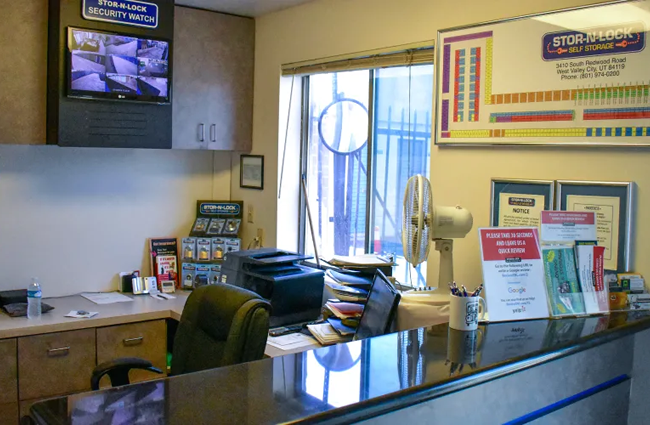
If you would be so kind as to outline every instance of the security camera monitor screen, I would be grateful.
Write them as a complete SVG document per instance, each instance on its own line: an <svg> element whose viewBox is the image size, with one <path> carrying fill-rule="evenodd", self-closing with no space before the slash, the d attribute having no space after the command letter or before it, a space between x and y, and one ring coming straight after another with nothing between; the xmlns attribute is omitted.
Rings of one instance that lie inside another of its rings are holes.
<svg viewBox="0 0 650 425"><path fill-rule="evenodd" d="M161 103L169 103L170 80L169 76L169 43L164 41L82 29L70 28L68 32L69 66L69 96L74 97L125 100Z"/></svg>
<svg viewBox="0 0 650 425"><path fill-rule="evenodd" d="M377 271L365 305L363 313L356 331L354 339L359 340L366 338L383 335L389 332L396 314L398 305L401 297L397 290L381 271Z"/></svg>

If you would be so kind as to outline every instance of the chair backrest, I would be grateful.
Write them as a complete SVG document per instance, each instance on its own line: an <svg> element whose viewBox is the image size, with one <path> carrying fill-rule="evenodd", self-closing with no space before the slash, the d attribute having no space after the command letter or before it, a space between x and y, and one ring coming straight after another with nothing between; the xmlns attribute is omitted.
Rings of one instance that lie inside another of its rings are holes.
<svg viewBox="0 0 650 425"><path fill-rule="evenodd" d="M227 284L205 285L197 289L189 296L183 311L174 342L171 370L171 374L175 375L263 359L269 328L270 304L254 292Z"/></svg>

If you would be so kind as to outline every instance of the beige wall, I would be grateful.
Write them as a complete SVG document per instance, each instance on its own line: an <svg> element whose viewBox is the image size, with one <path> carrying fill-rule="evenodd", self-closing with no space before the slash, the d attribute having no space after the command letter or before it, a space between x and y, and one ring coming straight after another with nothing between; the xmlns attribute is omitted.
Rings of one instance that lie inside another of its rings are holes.
<svg viewBox="0 0 650 425"><path fill-rule="evenodd" d="M40 278L45 296L58 296L87 291L116 290L117 272L138 269L148 272L147 238L159 236L182 236L187 234L192 223L197 199L205 198L230 199L230 153L123 149L64 148L53 146L0 146L0 290L26 288L32 275Z"/></svg>
<svg viewBox="0 0 650 425"><path fill-rule="evenodd" d="M280 64L436 39L437 29L591 3L593 0L375 0L318 0L307 4L262 17L257 20L253 152L266 156L266 187L263 193L239 190L238 168L233 168L233 199L240 199L253 204L258 212L255 225L265 228L268 245L279 238L275 223L293 226L296 219L285 212L277 217L277 171L279 129L286 117L286 109L280 112ZM638 218L650 214L650 196L646 193L650 184L650 151L627 149L596 149L513 147L491 148L441 148L433 146L432 152L431 177L436 204L461 204L473 211L476 228L489 225L489 189L491 177L562 179L632 180L638 184ZM472 286L481 280L478 239L473 230L467 238L456 243L456 277ZM638 219L634 246L636 271L650 274L650 266L643 261L650 251L650 224ZM437 253L432 253L430 259L429 277L432 282L437 282ZM253 236L250 224L244 233L245 239Z"/></svg>

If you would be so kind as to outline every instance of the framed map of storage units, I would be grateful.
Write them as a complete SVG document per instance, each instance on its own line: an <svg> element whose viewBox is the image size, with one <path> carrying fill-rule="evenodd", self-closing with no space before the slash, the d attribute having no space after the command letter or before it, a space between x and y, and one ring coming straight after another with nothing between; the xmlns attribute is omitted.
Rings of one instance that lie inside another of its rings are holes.
<svg viewBox="0 0 650 425"><path fill-rule="evenodd" d="M625 146L650 145L650 49L647 45L650 26L650 0L611 3L444 30L438 32L436 71L436 143L457 145L480 144L553 144Z"/></svg>

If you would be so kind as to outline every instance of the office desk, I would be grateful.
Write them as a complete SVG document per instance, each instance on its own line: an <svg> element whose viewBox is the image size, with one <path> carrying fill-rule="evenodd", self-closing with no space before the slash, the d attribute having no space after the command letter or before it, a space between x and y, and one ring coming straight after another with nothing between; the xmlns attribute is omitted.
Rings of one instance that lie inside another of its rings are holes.
<svg viewBox="0 0 650 425"><path fill-rule="evenodd" d="M650 390L650 363L646 360L650 347L650 311L580 319L542 320L485 325L478 333L459 333L442 325L367 339L301 353L106 390L53 399L34 405L30 411L40 425L128 423L138 418L143 423L192 424L353 423L429 423L442 424L563 423L576 425L646 423L650 408L646 401Z"/></svg>
<svg viewBox="0 0 650 425"><path fill-rule="evenodd" d="M147 295L131 296L133 302L98 305L78 295L55 298L44 298L44 302L54 307L54 310L44 314L39 319L13 318L0 313L0 339L22 337L32 335L92 328L161 319L172 319L179 320L187 298L191 292L187 291L180 291L173 294L176 298L172 300L158 300ZM72 310L97 311L98 315L88 319L79 319L63 317Z"/></svg>
<svg viewBox="0 0 650 425"><path fill-rule="evenodd" d="M131 296L133 302L98 305L78 295L55 298L47 298L43 300L55 309L42 315L40 319L12 318L0 312L0 341L4 339L75 330L94 328L164 319L173 319L179 322L186 301L191 291L179 291L173 294L176 298L172 300L157 300L147 295ZM320 346L315 339L312 346L290 351L284 351L269 345L265 348L265 356L274 357L303 351ZM89 319L79 319L63 317L72 310L98 311L98 315Z"/></svg>
<svg viewBox="0 0 650 425"><path fill-rule="evenodd" d="M16 423L18 416L27 414L32 404L45 398L89 390L92 370L96 364L118 357L145 357L161 369L166 370L167 335L165 319L180 320L185 303L191 291L180 291L173 294L176 298L172 300L155 299L147 295L132 296L133 302L98 305L78 295L65 297L43 299L55 309L44 314L39 319L13 318L0 313L0 425ZM88 319L79 319L63 317L72 310L96 311L100 314ZM137 371L132 377L132 382L160 377L150 373ZM268 345L264 353L268 356L279 356L289 353ZM53 350L66 350L67 361L57 360ZM141 339L137 346L126 347L124 342L129 339ZM39 375L39 369L53 371L43 380ZM314 344L292 352L301 351L315 347L318 343L314 339ZM67 379L71 373L75 379Z"/></svg>

